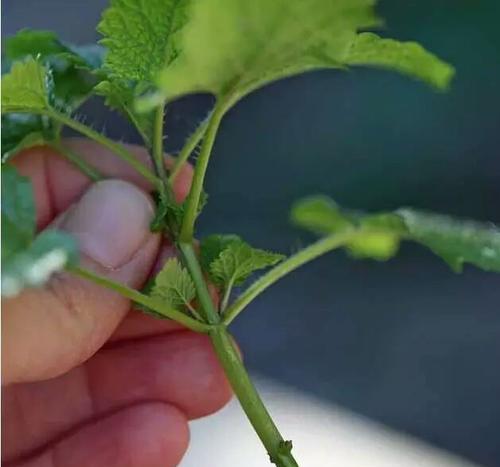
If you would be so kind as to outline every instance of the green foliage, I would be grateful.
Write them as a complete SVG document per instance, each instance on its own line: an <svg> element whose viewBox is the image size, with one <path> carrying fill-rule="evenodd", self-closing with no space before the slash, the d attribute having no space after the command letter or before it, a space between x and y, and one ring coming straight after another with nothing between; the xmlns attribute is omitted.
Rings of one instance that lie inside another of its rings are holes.
<svg viewBox="0 0 500 467"><path fill-rule="evenodd" d="M189 273L180 263L175 257L168 260L156 277L154 284L151 289L150 294L153 298L156 298L162 302L168 304L174 308L189 305L194 298L196 293L194 284Z"/></svg>
<svg viewBox="0 0 500 467"><path fill-rule="evenodd" d="M2 171L2 236L1 240L2 248L2 296L13 296L20 292L24 287L41 285L55 272L61 269L67 264L76 260L76 247L71 237L61 232L50 230L45 231L35 238L35 210L32 189L29 180L17 174L15 168L3 164Z"/></svg>
<svg viewBox="0 0 500 467"><path fill-rule="evenodd" d="M232 234L213 234L202 239L200 243L200 263L203 270L210 274L210 266L230 244L242 242L242 240L238 235Z"/></svg>
<svg viewBox="0 0 500 467"><path fill-rule="evenodd" d="M103 36L101 42L108 50L102 69L107 78L97 86L96 92L105 97L107 105L125 115L137 128L147 145L151 144L153 121L152 112L139 113L134 106L134 101L143 94L147 95L153 84L159 71L169 64L178 54L174 38L186 20L185 11L187 0L153 0L146 2L139 0L113 0L109 8L105 10L97 29Z"/></svg>
<svg viewBox="0 0 500 467"><path fill-rule="evenodd" d="M464 263L470 263L484 270L500 272L500 229L492 224L484 224L467 220L458 220L448 216L417 211L410 209L401 209L394 212L371 215L341 210L333 201L325 197L313 197L297 202L292 209L291 218L295 224L319 234L327 234L352 233L346 236L345 246L355 257L368 257L385 260L396 254L401 240L411 240L426 246L448 263L454 271L460 272Z"/></svg>
<svg viewBox="0 0 500 467"><path fill-rule="evenodd" d="M427 51L420 45L414 42L399 42L392 39L384 39L372 33L360 33L356 38L349 49L344 61L347 65L362 65L380 67L395 70L407 75L420 79L441 90L445 90L454 74L454 68L442 61L433 54Z"/></svg>
<svg viewBox="0 0 500 467"><path fill-rule="evenodd" d="M180 51L177 58L161 73L159 85L170 99L183 94L204 91L235 100L252 90L274 80L313 69L328 68L344 68L349 65L374 65L393 69L424 80L440 88L445 87L452 75L452 68L416 44L379 39L375 34L356 34L358 30L378 25L379 21L373 10L374 0L252 0L206 0L189 3L188 14L189 19L178 35L172 39L173 47Z"/></svg>
<svg viewBox="0 0 500 467"><path fill-rule="evenodd" d="M8 160L23 149L42 144L51 138L52 130L50 121L46 118L42 116L27 114L7 114L2 116L1 123L2 127L1 138L2 163Z"/></svg>
<svg viewBox="0 0 500 467"><path fill-rule="evenodd" d="M61 42L54 32L24 29L5 40L4 60L8 62L8 69L13 67L17 70L14 79L20 79L31 84L31 68L36 68L37 83L43 82L45 89L37 91L36 96L44 96L34 108L26 99L16 104L22 106L17 110L24 113L2 115L2 160L5 161L23 149L56 140L60 132L60 126L46 116L31 114L25 112L46 109L50 107L69 113L75 110L89 95L97 79L92 73L102 63L102 48L95 45L81 46L74 46ZM11 79L11 73L4 76L8 83ZM31 65L18 68L26 61ZM4 111L13 111L8 108L3 105ZM4 88L4 94L10 90Z"/></svg>
<svg viewBox="0 0 500 467"><path fill-rule="evenodd" d="M187 0L149 0L145 2L141 0L112 0L109 8L104 11L97 30L104 36L100 43L108 49L104 65L111 78L133 81L137 83L146 82L153 82L157 74L164 66L169 64L178 54L175 44L174 37L183 26L186 20L185 11Z"/></svg>
<svg viewBox="0 0 500 467"><path fill-rule="evenodd" d="M39 61L29 56L25 61L14 63L9 73L2 77L2 101L1 99L2 112L22 112L39 111L49 108L49 94L51 91L52 83L50 77L46 69Z"/></svg>
<svg viewBox="0 0 500 467"><path fill-rule="evenodd" d="M484 270L500 272L500 228L492 224L488 224L467 220L457 220L447 216L407 209L401 209L396 212L403 219L409 238L428 247L437 255L444 259L454 271L461 272L464 263L470 263Z"/></svg>
<svg viewBox="0 0 500 467"><path fill-rule="evenodd" d="M281 261L285 258L283 255L274 253L259 249L254 248L236 236L226 236L212 236L202 243L201 258L202 256L202 264L208 265L208 271L212 280L218 285L228 287L235 285L241 285L255 271L269 267Z"/></svg>
<svg viewBox="0 0 500 467"><path fill-rule="evenodd" d="M13 63L24 60L28 57L36 58L50 70L53 82L53 90L54 106L70 112L80 105L89 95L97 80L96 76L91 73L100 67L102 63L103 49L96 45L74 46L63 42L51 31L24 29L5 40L5 58Z"/></svg>

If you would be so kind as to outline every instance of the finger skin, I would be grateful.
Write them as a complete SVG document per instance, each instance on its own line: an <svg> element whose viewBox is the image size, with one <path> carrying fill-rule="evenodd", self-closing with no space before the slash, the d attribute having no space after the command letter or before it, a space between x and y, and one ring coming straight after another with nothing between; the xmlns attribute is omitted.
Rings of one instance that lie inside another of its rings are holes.
<svg viewBox="0 0 500 467"><path fill-rule="evenodd" d="M20 296L2 301L2 385L41 380L55 377L65 372L89 358L104 344L130 309L129 300L108 289L101 287L68 273L62 273L51 280L47 286L42 289L26 289ZM132 287L140 286L146 280L157 253L159 245L159 236L151 236L148 241L128 263L121 268L113 271L102 269L96 264L91 265L92 269L117 281L127 283Z"/></svg>
<svg viewBox="0 0 500 467"><path fill-rule="evenodd" d="M145 401L159 401L175 405L190 419L201 417L216 411L226 404L231 396L231 389L207 337L187 331L180 331L157 337L125 342L102 350L83 365L58 378L43 382L11 386L3 391L2 418L3 422L2 449L4 459L16 458L42 446L77 426L116 410Z"/></svg>
<svg viewBox="0 0 500 467"><path fill-rule="evenodd" d="M179 464L187 448L189 440L189 431L186 419L180 411L171 405L155 402L150 402L127 408L89 423L49 446L41 453L29 459L14 463L5 467L173 467Z"/></svg>
<svg viewBox="0 0 500 467"><path fill-rule="evenodd" d="M2 353L2 368L3 384L41 379L57 376L92 355L109 337L129 310L129 301L119 297L114 293L66 274L60 274L45 289L27 290L14 299L3 300ZM91 183L78 169L51 149L44 147L36 147L21 153L12 160L21 173L31 179L34 191L38 226L42 228L78 200ZM159 236L150 234L144 243L144 247L123 267L109 270L87 259L85 265L101 274L134 287L140 287L147 278L155 261L159 245ZM151 188L138 174L125 163L101 146L87 140L74 138L67 140L66 144L92 163L106 175L127 180L146 190ZM176 181L174 189L178 200L185 196L190 185L192 174L192 168L186 164ZM129 149L146 163L148 158L144 149L130 145Z"/></svg>
<svg viewBox="0 0 500 467"><path fill-rule="evenodd" d="M22 152L13 159L13 163L22 175L29 177L33 184L35 200L37 211L37 224L39 228L43 228L59 213L67 209L72 203L76 201L92 182L70 162L52 149L47 147L35 147ZM152 191L152 186L139 174L132 168L109 150L94 142L83 138L68 138L63 143L101 172L105 177L121 179L129 182L148 192ZM183 201L189 192L193 175L193 169L189 164L185 164L177 176L173 187L174 193L178 202ZM146 149L134 145L125 146L146 165L151 166ZM174 162L172 158L166 157L166 165L171 166Z"/></svg>

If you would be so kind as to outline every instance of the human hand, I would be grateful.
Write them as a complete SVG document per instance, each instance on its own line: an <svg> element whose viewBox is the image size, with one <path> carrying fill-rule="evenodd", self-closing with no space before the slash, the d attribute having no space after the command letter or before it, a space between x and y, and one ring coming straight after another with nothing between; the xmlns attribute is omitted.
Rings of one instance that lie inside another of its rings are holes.
<svg viewBox="0 0 500 467"><path fill-rule="evenodd" d="M130 310L130 302L117 294L64 272L53 278L46 288L26 290L20 296L3 301L2 324L2 465L21 467L165 467L177 465L187 448L189 437L187 421L215 412L229 400L231 391L207 338L183 329L171 321L157 320ZM86 140L72 139L66 143L103 173L114 178L91 185L87 178L60 156L46 148L34 148L19 155L13 161L20 173L31 178L34 189L39 230L53 223L77 237L85 267L133 287L140 287L158 263L175 254L174 248L148 229L154 211L146 182L106 149ZM186 166L177 177L174 189L177 199L182 200L188 192L192 176L192 169ZM138 157L146 161L146 151L131 147Z"/></svg>

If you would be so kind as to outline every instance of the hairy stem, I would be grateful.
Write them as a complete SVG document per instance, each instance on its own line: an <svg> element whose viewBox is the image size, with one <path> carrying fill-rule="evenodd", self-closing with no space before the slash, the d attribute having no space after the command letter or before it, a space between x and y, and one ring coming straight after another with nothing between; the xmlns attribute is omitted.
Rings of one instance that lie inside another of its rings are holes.
<svg viewBox="0 0 500 467"><path fill-rule="evenodd" d="M218 102L209 120L204 140L202 146L200 154L195 167L193 180L190 192L187 201L187 206L182 226L179 240L184 243L191 243L193 236L194 225L198 212L198 207L203 187L204 180L208 164L218 129L225 111L225 107L223 102Z"/></svg>
<svg viewBox="0 0 500 467"><path fill-rule="evenodd" d="M216 353L224 369L226 375L243 409L270 456L270 460L278 467L299 467L291 453L291 443L284 440L261 399L246 370L231 338L224 326L216 326L209 333Z"/></svg>
<svg viewBox="0 0 500 467"><path fill-rule="evenodd" d="M189 157L199 143L203 137L207 129L208 123L210 119L211 114L209 114L205 120L200 124L199 124L194 133L192 133L186 141L182 149L176 159L175 164L171 172L169 179L171 184L174 181L179 172L182 167L187 161Z"/></svg>
<svg viewBox="0 0 500 467"><path fill-rule="evenodd" d="M211 328L211 326L196 320L187 315L135 290L128 287L118 282L109 279L84 268L78 267L69 267L69 271L79 276L112 290L133 301L151 309L167 318L171 319L179 323L196 332L203 333L207 333Z"/></svg>
<svg viewBox="0 0 500 467"><path fill-rule="evenodd" d="M102 180L104 178L99 171L86 162L84 159L69 148L60 142L53 142L49 144L55 151L65 157L76 167L91 180L95 182Z"/></svg>
<svg viewBox="0 0 500 467"><path fill-rule="evenodd" d="M71 128L104 146L111 150L131 166L146 179L158 188L161 186L161 180L153 174L151 170L139 161L134 154L129 151L122 145L108 138L89 127L57 111L51 109L44 111L44 114Z"/></svg>
<svg viewBox="0 0 500 467"><path fill-rule="evenodd" d="M243 310L248 304L265 290L287 274L308 262L332 250L342 246L356 234L356 231L348 230L341 233L328 236L320 240L291 256L262 276L240 295L227 310L222 321L226 326L233 321Z"/></svg>
<svg viewBox="0 0 500 467"><path fill-rule="evenodd" d="M163 133L164 111L164 104L160 104L155 111L153 132L152 151L152 155L153 161L157 175L162 181L162 185L166 185L167 181L167 178L164 160L163 145Z"/></svg>
<svg viewBox="0 0 500 467"><path fill-rule="evenodd" d="M180 243L179 248L182 253L187 267L194 282L200 304L204 313L204 317L209 324L216 324L220 322L220 317L213 303L204 277L195 252L191 243Z"/></svg>

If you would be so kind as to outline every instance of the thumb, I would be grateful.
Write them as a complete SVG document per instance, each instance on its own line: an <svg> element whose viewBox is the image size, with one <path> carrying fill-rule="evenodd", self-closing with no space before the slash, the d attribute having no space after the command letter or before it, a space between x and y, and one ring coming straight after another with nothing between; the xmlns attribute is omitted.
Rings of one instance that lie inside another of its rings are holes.
<svg viewBox="0 0 500 467"><path fill-rule="evenodd" d="M45 288L26 290L20 296L4 301L2 321L2 374L4 383L23 382L50 378L61 374L90 357L109 337L129 309L129 301L115 293L66 272L54 277ZM150 197L133 185L120 180L107 180L95 184L62 216L59 227L73 235L79 243L82 266L132 287L139 287L147 277L155 261L159 246L160 238L148 230L154 210Z"/></svg>

